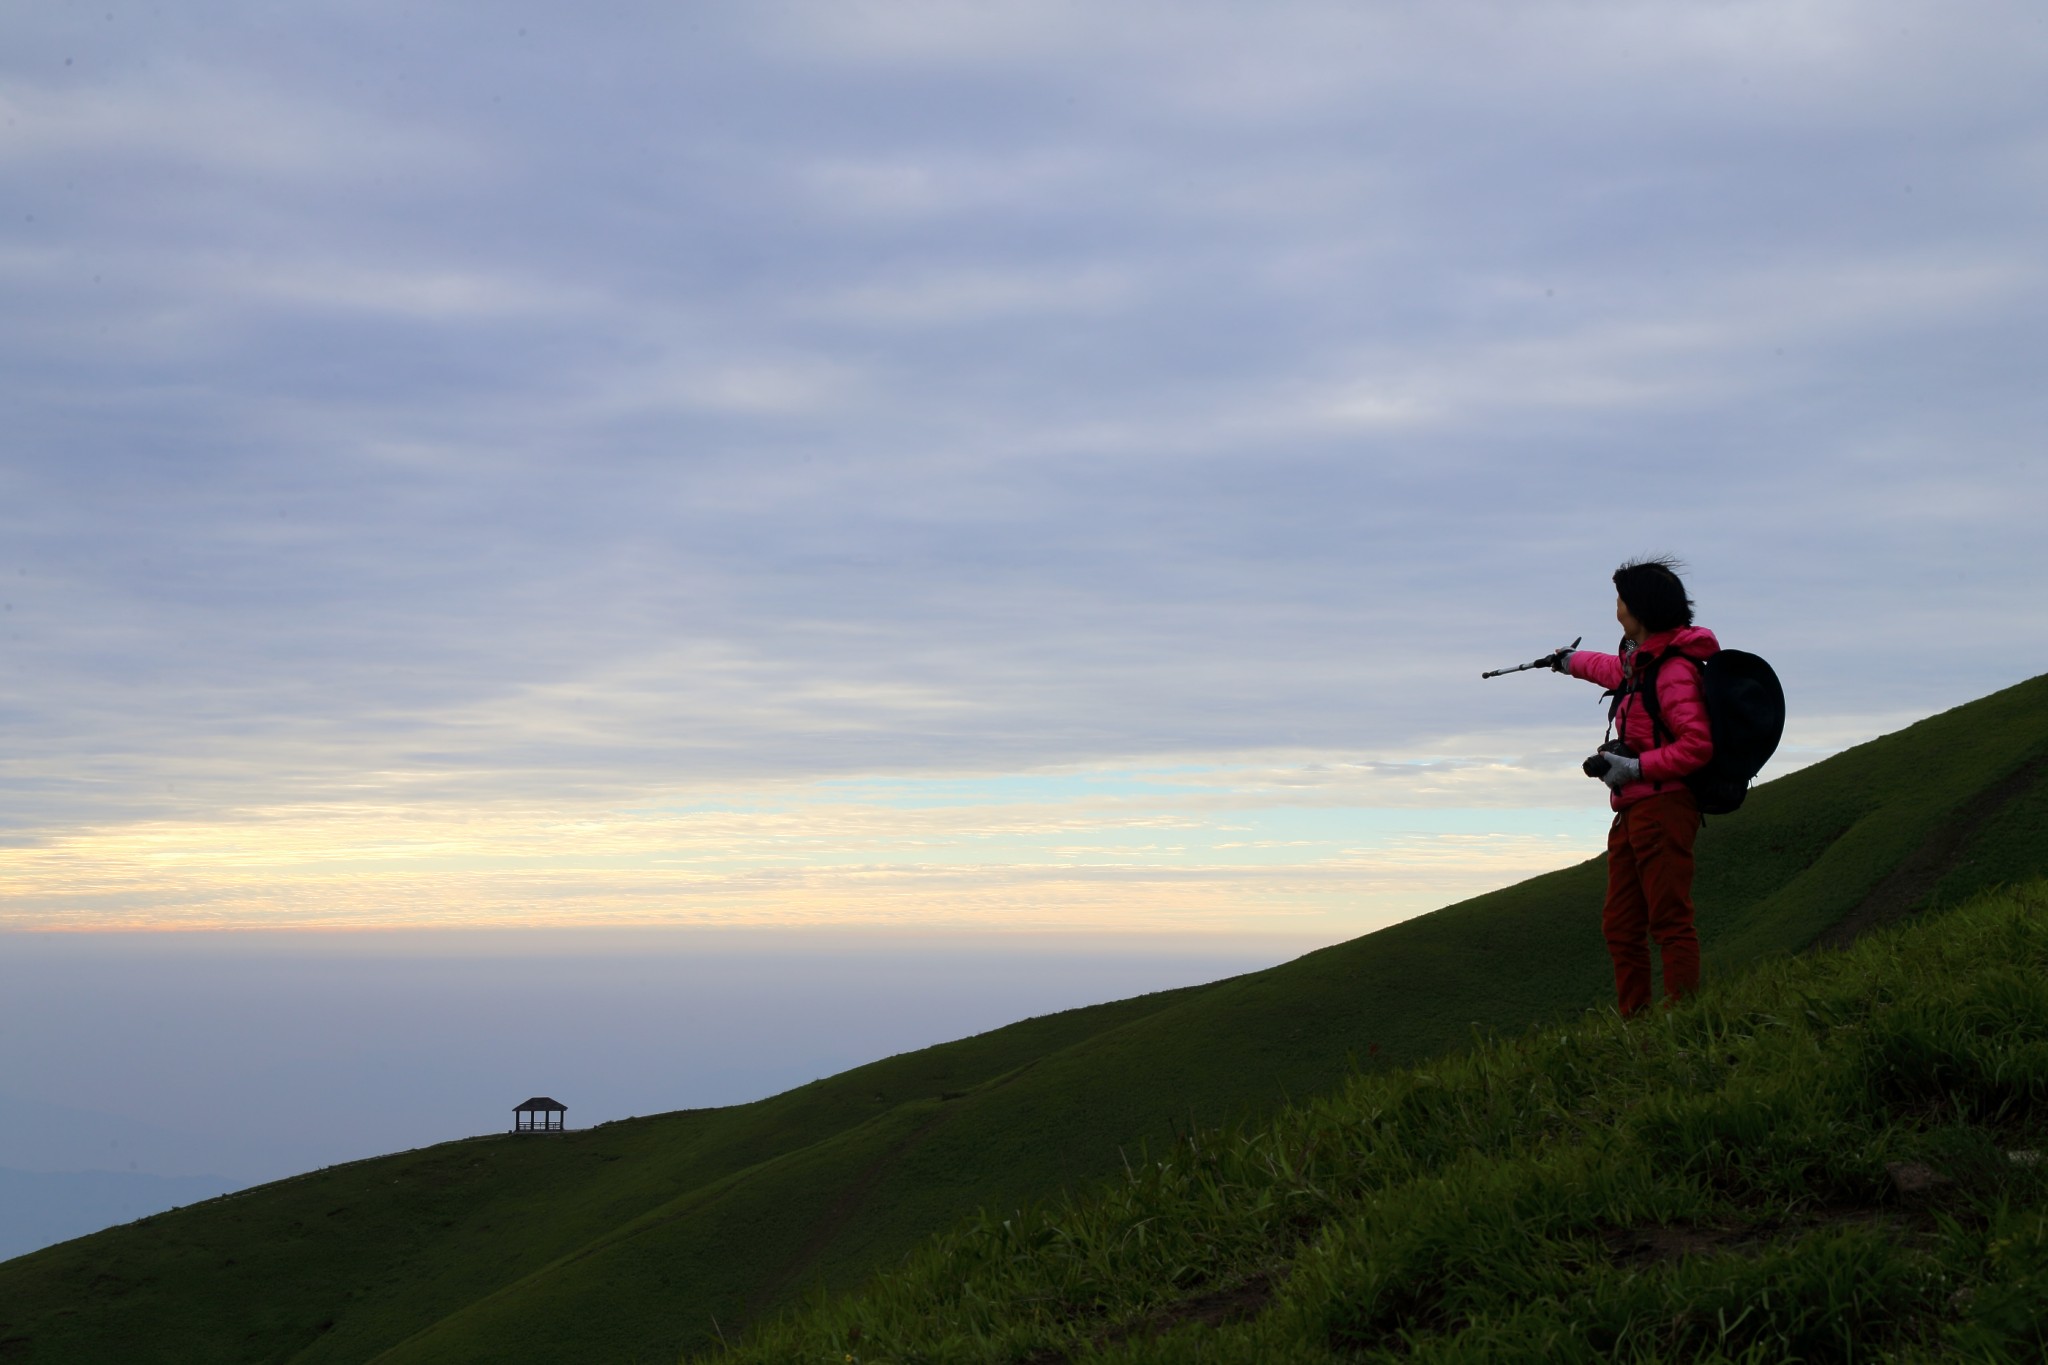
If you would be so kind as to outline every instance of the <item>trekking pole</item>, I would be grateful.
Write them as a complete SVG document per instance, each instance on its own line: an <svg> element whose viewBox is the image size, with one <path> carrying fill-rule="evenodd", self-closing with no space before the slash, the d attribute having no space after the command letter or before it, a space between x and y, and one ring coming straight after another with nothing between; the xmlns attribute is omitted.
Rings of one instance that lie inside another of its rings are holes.
<svg viewBox="0 0 2048 1365"><path fill-rule="evenodd" d="M1516 666L1482 673L1482 679L1505 675L1522 671L1551 666L1552 661L1561 651L1553 650L1548 654L1531 662ZM1566 650L1576 650L1583 637L1578 637L1570 645L1565 647Z"/></svg>

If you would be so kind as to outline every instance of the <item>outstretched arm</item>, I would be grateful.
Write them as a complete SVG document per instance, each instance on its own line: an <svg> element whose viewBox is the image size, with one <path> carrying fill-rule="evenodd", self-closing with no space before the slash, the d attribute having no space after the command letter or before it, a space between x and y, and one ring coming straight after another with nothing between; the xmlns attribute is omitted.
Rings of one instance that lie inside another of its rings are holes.
<svg viewBox="0 0 2048 1365"><path fill-rule="evenodd" d="M1572 652L1567 662L1567 670L1575 677L1591 682L1607 690L1618 688L1622 680L1622 661L1618 655L1580 649Z"/></svg>

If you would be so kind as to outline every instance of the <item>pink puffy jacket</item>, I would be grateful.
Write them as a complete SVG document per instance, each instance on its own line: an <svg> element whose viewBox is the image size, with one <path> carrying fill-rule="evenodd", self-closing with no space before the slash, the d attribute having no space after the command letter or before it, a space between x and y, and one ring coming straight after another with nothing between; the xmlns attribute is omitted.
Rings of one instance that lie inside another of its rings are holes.
<svg viewBox="0 0 2048 1365"><path fill-rule="evenodd" d="M1712 736L1701 686L1700 670L1669 656L1704 660L1721 650L1712 631L1690 625L1649 635L1629 661L1628 673L1640 672L1652 657L1663 656L1668 660L1657 668L1657 697L1663 725L1663 743L1659 744L1649 712L1634 694L1624 696L1616 719L1618 733L1640 757L1643 778L1611 793L1610 805L1618 811L1649 796L1678 787L1678 779L1708 763L1713 753ZM1568 667L1572 675L1611 690L1622 685L1625 675L1623 659L1616 655L1580 649L1572 654Z"/></svg>

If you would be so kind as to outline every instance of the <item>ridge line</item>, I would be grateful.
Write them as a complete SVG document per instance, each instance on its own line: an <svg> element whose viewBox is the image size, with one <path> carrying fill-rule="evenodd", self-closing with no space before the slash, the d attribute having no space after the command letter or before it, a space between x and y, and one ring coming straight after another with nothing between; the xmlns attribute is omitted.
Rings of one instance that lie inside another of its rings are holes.
<svg viewBox="0 0 2048 1365"><path fill-rule="evenodd" d="M2004 776L1959 802L1947 816L1843 918L1817 936L1809 948L1834 949L1845 948L1867 933L1918 913L1943 877L1954 868L1953 860L1963 846L2024 792L2032 788L2048 769L2048 747L2041 747Z"/></svg>

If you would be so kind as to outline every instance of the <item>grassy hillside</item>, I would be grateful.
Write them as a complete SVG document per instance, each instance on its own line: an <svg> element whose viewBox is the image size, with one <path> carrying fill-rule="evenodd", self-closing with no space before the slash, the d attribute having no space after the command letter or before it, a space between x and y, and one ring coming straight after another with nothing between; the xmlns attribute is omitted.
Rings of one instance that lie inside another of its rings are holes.
<svg viewBox="0 0 2048 1365"><path fill-rule="evenodd" d="M1366 1076L1266 1124L1190 1136L1098 1198L979 1219L935 1241L863 1292L759 1329L727 1362L1111 1362L1162 1365L1352 1361L2042 1361L2048 1345L2048 881L1870 935L1847 951L1767 963L1673 1011L1628 1024L1598 1013L1414 1068Z"/></svg>
<svg viewBox="0 0 2048 1365"><path fill-rule="evenodd" d="M1172 992L1046 1017L865 1067L752 1105L666 1114L548 1137L495 1135L327 1169L165 1214L0 1264L0 1359L71 1361L360 1361L567 1255L604 1247L653 1217L681 1215L687 1226L701 1227L736 1174L754 1168L773 1184L779 1155L830 1145L834 1135L884 1122L902 1106L1009 1072L1098 1029L1114 1026L1174 1001ZM774 1226L721 1241L715 1233L663 1275L706 1287L733 1285L733 1296L708 1300L730 1316L768 1267L760 1257Z"/></svg>
<svg viewBox="0 0 2048 1365"><path fill-rule="evenodd" d="M1042 1018L846 1073L753 1105L659 1116L550 1139L484 1138L332 1169L121 1228L0 1265L0 1350L26 1361L483 1361L533 1352L558 1360L659 1360L712 1342L813 1288L851 1285L979 1206L1009 1209L1121 1171L1125 1153L1165 1150L1190 1128L1269 1116L1288 1100L1332 1090L1357 1066L1377 1070L1458 1048L1477 1027L1510 1033L1608 999L1608 968L1596 925L1603 870L1598 858L1245 978ZM1702 836L1697 891L1709 979L1806 946L1839 926L1872 923L2048 867L2048 677L1944 714L1758 789L1742 814L1712 822Z"/></svg>

